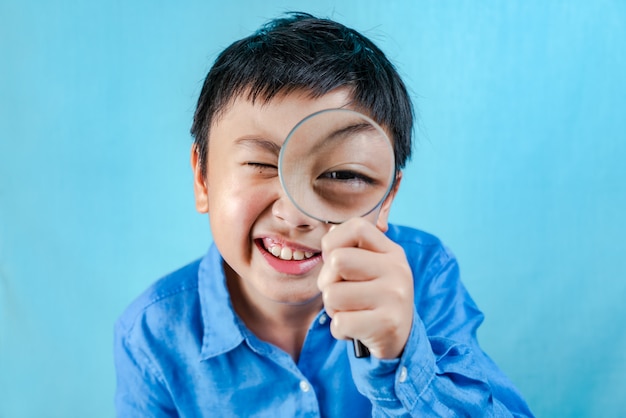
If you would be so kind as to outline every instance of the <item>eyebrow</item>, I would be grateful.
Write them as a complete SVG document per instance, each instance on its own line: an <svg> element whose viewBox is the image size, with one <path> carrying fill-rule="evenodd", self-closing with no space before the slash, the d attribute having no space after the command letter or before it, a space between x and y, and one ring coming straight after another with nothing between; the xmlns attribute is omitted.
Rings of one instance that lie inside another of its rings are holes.
<svg viewBox="0 0 626 418"><path fill-rule="evenodd" d="M269 140L260 138L240 138L235 141L236 145L240 145L248 147L256 148L260 148L270 152L273 154L278 155L280 152L281 146Z"/></svg>
<svg viewBox="0 0 626 418"><path fill-rule="evenodd" d="M364 123L355 123L347 126L343 128L338 129L330 133L326 139L327 140L332 140L341 139L349 135L362 132L368 131L372 131L376 132L376 128L372 125L368 123L362 122Z"/></svg>
<svg viewBox="0 0 626 418"><path fill-rule="evenodd" d="M352 135L364 132L368 132L379 133L379 132L374 126L369 123L364 122L362 123L358 122L333 130L323 138L323 142L319 144L319 149L321 149L329 147L333 147L337 141L347 140L354 141L355 139Z"/></svg>

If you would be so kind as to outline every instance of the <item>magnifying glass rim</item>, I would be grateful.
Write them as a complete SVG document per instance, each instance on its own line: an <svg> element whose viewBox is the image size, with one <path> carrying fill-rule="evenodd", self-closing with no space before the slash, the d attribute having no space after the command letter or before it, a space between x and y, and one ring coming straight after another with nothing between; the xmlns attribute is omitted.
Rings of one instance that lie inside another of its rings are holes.
<svg viewBox="0 0 626 418"><path fill-rule="evenodd" d="M342 108L329 108L317 111L310 114L301 120L291 129L282 145L279 153L278 166L278 175L281 186L287 196L297 209L307 216L314 219L327 224L338 224L344 222L350 218L339 221L324 219L312 214L300 206L294 199L286 186L283 171L285 150L288 144L299 127L311 119L324 113L337 112L351 113L363 119L369 123L383 135L388 141L391 151L391 155L393 171L391 176L391 180L385 192L377 203L363 214L351 216L352 217L363 217L370 214L379 208L389 195L395 182L396 169L395 166L395 155L392 142L389 136L375 120L360 112L352 109Z"/></svg>

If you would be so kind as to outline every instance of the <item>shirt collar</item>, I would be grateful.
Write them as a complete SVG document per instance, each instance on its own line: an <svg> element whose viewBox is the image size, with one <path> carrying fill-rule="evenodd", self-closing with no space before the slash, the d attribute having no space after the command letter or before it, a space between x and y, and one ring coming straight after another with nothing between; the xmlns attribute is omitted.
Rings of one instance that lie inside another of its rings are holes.
<svg viewBox="0 0 626 418"><path fill-rule="evenodd" d="M242 343L244 337L232 305L229 293L226 286L226 280L223 265L223 260L216 246L212 244L211 248L200 263L198 275L198 286L203 328L203 336L201 354L201 359L205 360L232 350Z"/></svg>

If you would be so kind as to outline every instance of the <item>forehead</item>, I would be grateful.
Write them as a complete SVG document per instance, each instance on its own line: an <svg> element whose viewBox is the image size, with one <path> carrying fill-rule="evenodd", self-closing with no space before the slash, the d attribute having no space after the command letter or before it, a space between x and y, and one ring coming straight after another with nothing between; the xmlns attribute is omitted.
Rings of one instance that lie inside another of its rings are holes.
<svg viewBox="0 0 626 418"><path fill-rule="evenodd" d="M296 91L276 96L267 101L261 100L252 101L247 94L238 95L217 115L213 118L209 132L209 143L213 140L227 132L236 133L246 130L251 134L260 132L273 137L284 138L293 127L301 120L312 113L325 109L334 108L351 108L352 97L348 88L342 88L318 97L312 97L308 91Z"/></svg>

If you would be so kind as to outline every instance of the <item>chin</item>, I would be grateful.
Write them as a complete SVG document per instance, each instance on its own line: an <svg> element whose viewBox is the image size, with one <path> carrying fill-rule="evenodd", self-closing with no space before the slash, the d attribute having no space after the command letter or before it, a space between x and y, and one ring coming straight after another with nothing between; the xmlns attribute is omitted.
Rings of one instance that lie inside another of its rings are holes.
<svg viewBox="0 0 626 418"><path fill-rule="evenodd" d="M296 306L303 306L308 305L312 303L316 303L319 299L320 302L322 297L319 291L315 294L311 294L296 296L291 295L290 297L285 297L281 298L273 299L274 302L280 303L285 305Z"/></svg>
<svg viewBox="0 0 626 418"><path fill-rule="evenodd" d="M272 287L257 288L260 294L264 295L268 299L274 302L287 305L292 305L297 306L311 304L322 300L321 293L317 287L316 282L316 278L311 277L308 283L303 283L303 278L295 279L278 280Z"/></svg>

